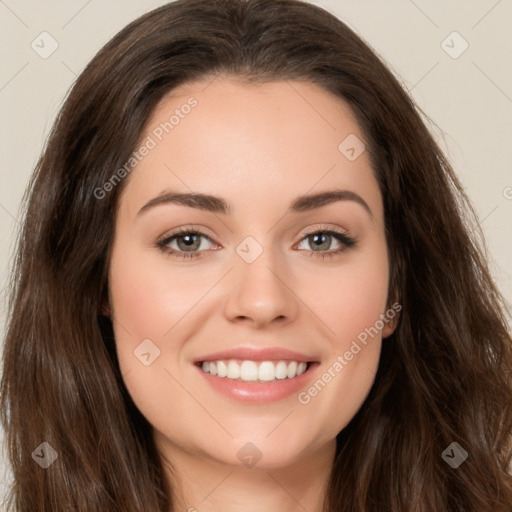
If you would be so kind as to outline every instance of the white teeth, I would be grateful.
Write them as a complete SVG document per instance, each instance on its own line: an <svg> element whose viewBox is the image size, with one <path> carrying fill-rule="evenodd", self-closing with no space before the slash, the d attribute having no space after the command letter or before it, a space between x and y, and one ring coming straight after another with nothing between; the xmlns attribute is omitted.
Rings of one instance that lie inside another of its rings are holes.
<svg viewBox="0 0 512 512"><path fill-rule="evenodd" d="M302 374L306 371L307 365L305 362L300 362L297 367L297 375L301 375Z"/></svg>
<svg viewBox="0 0 512 512"><path fill-rule="evenodd" d="M285 379L287 376L287 366L285 362L281 361L276 365L275 370L275 375L276 379Z"/></svg>
<svg viewBox="0 0 512 512"><path fill-rule="evenodd" d="M228 363L227 368L227 378L235 379L240 378L241 374L240 364L239 366L235 361L230 360Z"/></svg>
<svg viewBox="0 0 512 512"><path fill-rule="evenodd" d="M275 379L275 367L273 363L271 362L266 361L261 363L258 369L258 379L264 381L270 381ZM242 379L243 377L243 372L242 374Z"/></svg>
<svg viewBox="0 0 512 512"><path fill-rule="evenodd" d="M289 363L288 367L287 368L287 377L290 378L294 377L296 375L297 371L297 367L298 365L296 361Z"/></svg>
<svg viewBox="0 0 512 512"><path fill-rule="evenodd" d="M220 377L226 377L227 375L227 368L226 364L222 361L218 361L217 364L217 375Z"/></svg>
<svg viewBox="0 0 512 512"><path fill-rule="evenodd" d="M287 363L286 361L280 361L276 363L272 361L264 361L260 363L249 360L243 360L240 365L236 360L221 361L215 361L203 362L202 367L203 371L219 377L226 377L230 379L240 379L244 381L261 381L266 382L288 378L293 378L302 374L306 371L308 363L292 361Z"/></svg>
<svg viewBox="0 0 512 512"><path fill-rule="evenodd" d="M253 361L243 361L241 367L240 378L245 381L256 381L258 378L258 368L257 364Z"/></svg>

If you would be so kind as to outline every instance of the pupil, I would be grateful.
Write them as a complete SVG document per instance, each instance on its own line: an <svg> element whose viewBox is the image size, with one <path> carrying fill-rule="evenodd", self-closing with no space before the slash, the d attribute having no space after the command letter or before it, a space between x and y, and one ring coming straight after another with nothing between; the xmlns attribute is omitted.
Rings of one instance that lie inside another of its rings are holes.
<svg viewBox="0 0 512 512"><path fill-rule="evenodd" d="M330 235L326 235L325 233L320 233L322 234L317 234L313 235L314 239L314 245L318 248L320 247L324 248L328 248L329 244L326 240ZM324 245L327 247L321 247L324 246Z"/></svg>
<svg viewBox="0 0 512 512"><path fill-rule="evenodd" d="M182 249L185 248L185 249L192 248L197 248L198 243L196 239L198 235L190 234L188 235L183 235L179 238L178 239L178 244Z"/></svg>

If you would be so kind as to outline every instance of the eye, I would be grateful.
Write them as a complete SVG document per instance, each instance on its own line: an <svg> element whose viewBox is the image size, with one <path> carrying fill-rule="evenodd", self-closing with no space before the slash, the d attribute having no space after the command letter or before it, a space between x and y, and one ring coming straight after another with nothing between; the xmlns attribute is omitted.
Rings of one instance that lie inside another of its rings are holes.
<svg viewBox="0 0 512 512"><path fill-rule="evenodd" d="M178 258L197 258L202 256L202 253L210 248L208 241L213 244L212 240L205 234L195 229L184 228L166 236L156 244L159 249L168 254ZM305 234L298 245L298 249L304 249L299 246L306 241L314 250L307 250L311 256L316 256L324 258L328 257L332 257L344 251L349 248L357 245L357 240L345 233L331 229L318 229ZM337 244L339 248L332 249L333 241Z"/></svg>
<svg viewBox="0 0 512 512"><path fill-rule="evenodd" d="M202 243L207 240L213 243L209 237L200 231L188 229L182 229L166 237L162 240L157 242L157 246L164 252L168 253L180 258L190 258L199 257L202 251L208 249L208 243Z"/></svg>
<svg viewBox="0 0 512 512"><path fill-rule="evenodd" d="M331 257L344 251L348 248L356 246L357 240L345 233L331 229L327 230L318 230L307 233L300 242L298 248L305 242L309 244L309 246L313 248L310 252L310 256ZM337 243L338 247L331 251L333 242Z"/></svg>

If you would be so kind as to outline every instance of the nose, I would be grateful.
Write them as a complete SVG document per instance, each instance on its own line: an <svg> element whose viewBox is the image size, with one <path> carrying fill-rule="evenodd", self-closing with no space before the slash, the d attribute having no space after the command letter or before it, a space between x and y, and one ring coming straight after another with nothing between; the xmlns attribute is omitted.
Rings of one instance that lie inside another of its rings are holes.
<svg viewBox="0 0 512 512"><path fill-rule="evenodd" d="M296 317L299 309L298 299L293 290L293 282L289 272L285 272L282 265L277 266L271 250L265 249L261 255L252 263L248 263L235 254L235 268L230 274L230 284L225 309L226 317L232 322L245 322L259 328L275 323L283 325L293 321Z"/></svg>

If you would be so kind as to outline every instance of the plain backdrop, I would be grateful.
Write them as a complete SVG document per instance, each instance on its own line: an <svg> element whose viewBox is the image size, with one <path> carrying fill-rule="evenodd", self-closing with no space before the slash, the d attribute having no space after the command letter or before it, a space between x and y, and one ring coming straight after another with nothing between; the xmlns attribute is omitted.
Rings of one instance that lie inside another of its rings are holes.
<svg viewBox="0 0 512 512"><path fill-rule="evenodd" d="M512 246L510 225L512 217L512 88L512 0L386 0L320 0L313 3L324 7L343 20L367 41L395 73L431 121L430 127L455 168L475 207L487 241L492 272L499 287L508 301L512 303ZM77 76L96 53L115 33L138 16L166 2L154 0L113 0L106 2L95 0L0 0L0 43L2 63L0 70L0 278L4 293L15 234L19 226L19 207L22 195L57 112L67 92ZM4 494L3 486L10 475L3 454L0 458L0 496ZM6 316L5 299L3 293L0 305L0 340L4 337ZM49 57L43 59L41 46L51 50L51 44L59 46Z"/></svg>

